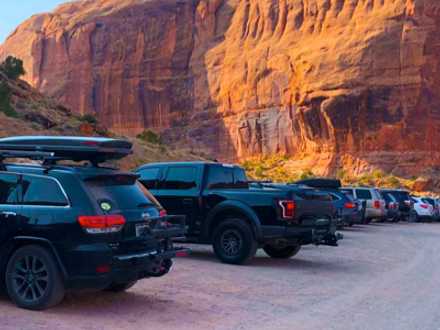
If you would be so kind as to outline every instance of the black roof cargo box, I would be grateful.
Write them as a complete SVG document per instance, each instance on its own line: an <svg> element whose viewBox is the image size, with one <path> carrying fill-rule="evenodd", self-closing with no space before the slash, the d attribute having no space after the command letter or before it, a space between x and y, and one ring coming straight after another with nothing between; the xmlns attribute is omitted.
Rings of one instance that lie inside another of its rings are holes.
<svg viewBox="0 0 440 330"><path fill-rule="evenodd" d="M132 143L128 141L120 139L89 137L42 136L23 136L21 137L12 137L0 139L0 157L12 158L15 152L21 152L22 156L17 157L26 158L26 152L29 152L29 158L32 158L32 153L50 153L53 160L90 161L97 164L110 160L120 159L132 153Z"/></svg>

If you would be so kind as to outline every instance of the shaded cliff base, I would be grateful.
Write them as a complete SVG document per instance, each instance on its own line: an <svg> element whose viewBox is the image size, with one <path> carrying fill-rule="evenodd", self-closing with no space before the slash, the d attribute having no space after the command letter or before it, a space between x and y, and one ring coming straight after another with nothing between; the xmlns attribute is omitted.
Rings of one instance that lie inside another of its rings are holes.
<svg viewBox="0 0 440 330"><path fill-rule="evenodd" d="M417 155L409 153L408 154L392 155L386 152L382 153L377 152L368 156L367 160L347 155L336 156L323 154L316 156L301 155L295 159L284 155L278 155L266 157L251 158L241 162L250 177L257 180L269 180L277 182L294 182L300 179L315 177L335 177L341 180L344 185L370 186L407 189L420 194L436 195L440 194L440 182L439 178L440 172L438 168L427 166L420 166L418 172L413 169L417 165L417 161L427 156L422 153ZM395 161L387 168L383 167L384 161L389 157ZM412 173L419 173L417 176L406 174L405 169ZM374 160L378 161L382 166L375 165ZM401 162L395 162L398 158Z"/></svg>

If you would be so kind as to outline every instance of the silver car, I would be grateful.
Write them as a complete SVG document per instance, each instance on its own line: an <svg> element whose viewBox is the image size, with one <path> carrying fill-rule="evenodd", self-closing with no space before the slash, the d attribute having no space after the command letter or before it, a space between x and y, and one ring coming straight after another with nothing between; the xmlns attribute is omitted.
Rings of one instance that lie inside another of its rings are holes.
<svg viewBox="0 0 440 330"><path fill-rule="evenodd" d="M370 220L376 219L382 221L387 217L386 203L378 190L374 188L362 187L342 187L341 190L350 194L356 199L364 202L365 206L365 222L368 223L372 221Z"/></svg>

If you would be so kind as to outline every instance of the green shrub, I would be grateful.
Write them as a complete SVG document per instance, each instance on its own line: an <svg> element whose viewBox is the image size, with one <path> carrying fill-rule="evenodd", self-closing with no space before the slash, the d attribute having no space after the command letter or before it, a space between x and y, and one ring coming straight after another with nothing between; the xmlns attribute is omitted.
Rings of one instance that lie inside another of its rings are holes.
<svg viewBox="0 0 440 330"><path fill-rule="evenodd" d="M11 93L11 92L8 86L5 82L1 81L0 82L0 111L7 115L9 117L18 117L18 113L12 107L10 103Z"/></svg>
<svg viewBox="0 0 440 330"><path fill-rule="evenodd" d="M21 76L25 74L25 72L22 60L14 57L12 56L8 56L2 64L0 64L0 69L9 79L16 80Z"/></svg>
<svg viewBox="0 0 440 330"><path fill-rule="evenodd" d="M89 124L95 126L98 124L98 121L96 117L92 114L84 114L84 115L80 117L80 120Z"/></svg>
<svg viewBox="0 0 440 330"><path fill-rule="evenodd" d="M146 142L154 144L161 144L161 136L156 133L150 130L146 130L136 137Z"/></svg>
<svg viewBox="0 0 440 330"><path fill-rule="evenodd" d="M314 173L309 169L305 170L304 170L299 177L300 180L304 180L308 179L313 178L315 177Z"/></svg>

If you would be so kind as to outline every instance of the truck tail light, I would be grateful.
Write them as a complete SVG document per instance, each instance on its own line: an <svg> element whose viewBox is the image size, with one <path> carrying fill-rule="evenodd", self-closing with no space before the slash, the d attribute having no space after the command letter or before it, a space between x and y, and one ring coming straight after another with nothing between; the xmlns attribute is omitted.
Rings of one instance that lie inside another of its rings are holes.
<svg viewBox="0 0 440 330"><path fill-rule="evenodd" d="M374 208L379 209L381 208L381 202L379 200L375 200L373 206L374 204Z"/></svg>
<svg viewBox="0 0 440 330"><path fill-rule="evenodd" d="M78 222L85 231L90 234L100 234L113 233L121 231L126 222L125 218L121 215L99 215L95 216L78 216Z"/></svg>
<svg viewBox="0 0 440 330"><path fill-rule="evenodd" d="M296 206L294 201L292 200L283 200L278 202L281 208L282 212L282 218L285 219L293 219L295 214L295 210Z"/></svg>
<svg viewBox="0 0 440 330"><path fill-rule="evenodd" d="M344 208L349 209L355 209L356 207L356 205L355 204L351 202L348 202L344 204Z"/></svg>

